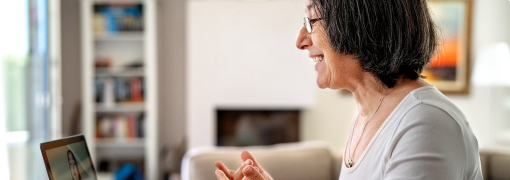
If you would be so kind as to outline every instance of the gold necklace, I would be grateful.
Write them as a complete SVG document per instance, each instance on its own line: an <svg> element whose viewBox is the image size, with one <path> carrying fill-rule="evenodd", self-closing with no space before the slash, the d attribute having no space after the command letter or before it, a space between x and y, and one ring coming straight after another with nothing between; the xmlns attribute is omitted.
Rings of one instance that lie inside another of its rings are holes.
<svg viewBox="0 0 510 180"><path fill-rule="evenodd" d="M352 139L353 134L354 132L354 128L353 131L351 133L348 144L348 152L349 158L347 162L347 167L350 168L352 167L353 163L352 159L356 150L357 147L361 139L364 132L364 130L367 125L371 120L374 116L380 107L382 103L382 102L386 96L392 92L395 88L395 87L391 89L386 95L382 97L375 111L369 119L365 124L362 129L362 131L359 138L357 143L352 154L351 155L350 150ZM357 123L358 119L357 117L355 124Z"/></svg>

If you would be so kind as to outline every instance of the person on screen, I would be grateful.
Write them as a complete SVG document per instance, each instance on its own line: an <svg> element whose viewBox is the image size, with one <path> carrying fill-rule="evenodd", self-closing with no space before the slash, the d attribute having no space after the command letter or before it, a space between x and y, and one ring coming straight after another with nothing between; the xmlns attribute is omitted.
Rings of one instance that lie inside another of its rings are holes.
<svg viewBox="0 0 510 180"><path fill-rule="evenodd" d="M81 180L81 178L77 163L76 159L73 153L69 150L68 149L67 154L68 162L70 170L71 170L72 180Z"/></svg>

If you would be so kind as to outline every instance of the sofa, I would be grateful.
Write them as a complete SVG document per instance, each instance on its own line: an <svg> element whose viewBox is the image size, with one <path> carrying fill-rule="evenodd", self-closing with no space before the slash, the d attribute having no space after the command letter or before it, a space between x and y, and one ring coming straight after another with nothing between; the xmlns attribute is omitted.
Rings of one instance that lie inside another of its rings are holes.
<svg viewBox="0 0 510 180"><path fill-rule="evenodd" d="M203 147L193 148L186 152L181 165L181 180L216 180L214 161L221 161L231 169L236 170L241 164L240 154L243 150L247 150L251 152L259 163L271 174L274 179L279 180L334 180L338 179L340 172L342 160L340 153L333 153L331 145L328 143L320 141L307 141L303 142L288 143L265 146L237 147ZM487 148L480 150L480 156L483 176L485 180L510 180L510 149L506 148L498 147L496 148Z"/></svg>
<svg viewBox="0 0 510 180"><path fill-rule="evenodd" d="M485 148L480 149L480 157L482 169L482 173L485 180L510 180L510 147L496 146Z"/></svg>

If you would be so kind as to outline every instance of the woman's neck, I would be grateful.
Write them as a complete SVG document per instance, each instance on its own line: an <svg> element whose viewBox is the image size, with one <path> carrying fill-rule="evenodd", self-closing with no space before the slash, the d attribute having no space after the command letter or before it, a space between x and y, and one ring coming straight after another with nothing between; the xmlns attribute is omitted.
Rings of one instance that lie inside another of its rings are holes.
<svg viewBox="0 0 510 180"><path fill-rule="evenodd" d="M352 92L356 101L358 110L359 111L359 115L361 119L367 120L374 114L378 107L381 100L387 96L394 88L388 88L382 84L380 82L376 77L370 74L365 74L365 76L359 80L355 88Z"/></svg>

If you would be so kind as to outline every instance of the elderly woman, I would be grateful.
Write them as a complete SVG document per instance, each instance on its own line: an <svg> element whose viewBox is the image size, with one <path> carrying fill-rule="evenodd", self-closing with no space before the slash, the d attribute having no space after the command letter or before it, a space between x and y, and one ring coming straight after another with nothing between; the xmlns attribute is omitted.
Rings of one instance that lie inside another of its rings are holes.
<svg viewBox="0 0 510 180"><path fill-rule="evenodd" d="M425 0L306 0L306 14L304 26L299 33L296 44L297 48L308 51L310 58L314 61L317 74L317 83L320 88L338 89L343 88L351 91L356 101L358 109L353 119L343 157L344 160L340 176L340 180L367 179L421 179L462 180L482 179L477 141L470 128L463 113L446 97L442 93L422 79L420 74L433 56L438 46L438 41L435 27ZM220 162L215 163L218 168L216 174L220 180L237 179L272 179L270 175L260 166L248 152L243 152L240 157L244 162L237 172L229 170Z"/></svg>

